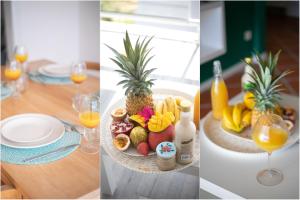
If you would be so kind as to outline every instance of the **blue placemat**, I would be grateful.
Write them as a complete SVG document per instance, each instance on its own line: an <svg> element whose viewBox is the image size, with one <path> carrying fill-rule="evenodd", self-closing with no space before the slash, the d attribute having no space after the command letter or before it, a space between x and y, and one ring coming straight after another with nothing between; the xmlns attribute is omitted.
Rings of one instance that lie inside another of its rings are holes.
<svg viewBox="0 0 300 200"><path fill-rule="evenodd" d="M52 77L46 76L42 74L41 74L36 70L34 70L28 73L30 79L36 82L46 84L57 84L61 85L66 84L72 84L72 82L69 77L62 77L64 78L56 77Z"/></svg>
<svg viewBox="0 0 300 200"><path fill-rule="evenodd" d="M1 95L0 100L2 100L12 95L13 93L12 89L5 84L1 83L0 82L1 90Z"/></svg>
<svg viewBox="0 0 300 200"><path fill-rule="evenodd" d="M67 156L72 153L72 152L78 148L78 146L67 150L65 151L55 153L48 156L36 159L31 161L25 162L22 161L26 158L27 158L49 152L57 149L61 147L73 144L79 144L81 139L81 137L79 133L75 132L65 132L64 136L60 139L54 143L43 147L27 149L20 149L8 147L4 145L1 145L1 161L14 164L26 165L37 164L43 164L58 160L63 158Z"/></svg>

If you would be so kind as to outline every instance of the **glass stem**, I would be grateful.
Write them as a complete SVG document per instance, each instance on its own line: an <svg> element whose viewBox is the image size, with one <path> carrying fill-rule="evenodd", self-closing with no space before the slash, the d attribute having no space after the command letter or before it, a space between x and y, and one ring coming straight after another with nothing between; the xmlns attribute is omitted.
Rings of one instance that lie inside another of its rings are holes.
<svg viewBox="0 0 300 200"><path fill-rule="evenodd" d="M271 171L271 162L270 164L271 160L270 162L271 153L269 151L268 154L268 166L267 170L268 170L270 176L272 176Z"/></svg>
<svg viewBox="0 0 300 200"><path fill-rule="evenodd" d="M78 90L80 90L79 85L80 84L75 83L76 87L76 96L77 94L78 96L80 91Z"/></svg>

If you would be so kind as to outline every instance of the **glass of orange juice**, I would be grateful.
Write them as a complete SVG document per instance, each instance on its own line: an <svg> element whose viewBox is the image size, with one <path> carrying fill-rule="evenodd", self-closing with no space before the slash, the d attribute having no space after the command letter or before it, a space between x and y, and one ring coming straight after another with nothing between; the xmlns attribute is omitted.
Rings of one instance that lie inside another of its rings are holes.
<svg viewBox="0 0 300 200"><path fill-rule="evenodd" d="M257 181L261 184L267 186L273 186L279 184L283 179L283 175L281 171L270 167L270 157L273 151L277 150L283 147L286 142L287 142L289 134L288 128L283 120L280 116L273 114L263 114L259 119L255 125L252 130L252 138L253 140L259 148L267 152L268 156L268 169L260 171L257 175Z"/></svg>
<svg viewBox="0 0 300 200"><path fill-rule="evenodd" d="M78 103L79 119L79 120L81 124L84 128L84 135L81 146L81 150L87 153L97 153L99 150L99 129L98 127L100 123L100 100L98 96L92 95L80 95Z"/></svg>
<svg viewBox="0 0 300 200"><path fill-rule="evenodd" d="M13 96L19 96L19 92L16 83L17 81L20 77L22 73L21 67L18 62L14 61L13 61L8 65L6 67L4 73L5 78L9 80L11 82L11 86L13 90Z"/></svg>
<svg viewBox="0 0 300 200"><path fill-rule="evenodd" d="M18 62L22 64L26 62L28 59L28 53L25 47L26 46L17 45L19 46L16 46L14 51L15 59Z"/></svg>
<svg viewBox="0 0 300 200"><path fill-rule="evenodd" d="M87 68L85 63L84 62L80 62L80 63L73 64L71 68L71 74L70 78L76 86L76 94L79 95L79 85L85 81L87 77L86 70L87 72Z"/></svg>

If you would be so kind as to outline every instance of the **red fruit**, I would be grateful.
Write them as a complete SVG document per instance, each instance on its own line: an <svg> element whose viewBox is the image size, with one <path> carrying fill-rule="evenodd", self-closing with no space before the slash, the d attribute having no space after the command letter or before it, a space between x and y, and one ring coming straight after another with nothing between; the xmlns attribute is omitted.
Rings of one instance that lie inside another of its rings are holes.
<svg viewBox="0 0 300 200"><path fill-rule="evenodd" d="M137 148L137 152L145 156L148 156L149 151L149 147L148 143L144 142L142 142L138 144Z"/></svg>
<svg viewBox="0 0 300 200"><path fill-rule="evenodd" d="M168 128L163 131L159 133L154 132L150 132L148 138L148 142L150 146L150 148L154 151L155 151L157 146L159 143L167 141L172 142L174 137L174 126L172 125L171 124Z"/></svg>
<svg viewBox="0 0 300 200"><path fill-rule="evenodd" d="M112 123L110 127L113 137L115 137L120 134L125 134L129 135L130 132L133 128L134 127L132 123L126 121L118 122L120 121L116 121Z"/></svg>

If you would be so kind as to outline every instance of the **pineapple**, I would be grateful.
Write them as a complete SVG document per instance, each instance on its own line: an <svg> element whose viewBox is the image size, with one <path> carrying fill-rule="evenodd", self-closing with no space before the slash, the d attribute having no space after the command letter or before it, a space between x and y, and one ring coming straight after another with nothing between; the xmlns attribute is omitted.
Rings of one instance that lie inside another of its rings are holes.
<svg viewBox="0 0 300 200"><path fill-rule="evenodd" d="M278 105L280 98L280 93L283 89L279 88L282 86L277 82L292 71L287 70L283 72L279 75L275 77L274 72L277 66L277 62L281 51L278 51L274 56L270 52L268 56L267 61L265 61L257 54L255 55L257 60L258 66L258 70L256 70L253 64L246 63L252 68L251 73L249 73L253 80L245 85L245 89L250 92L254 94L255 106L252 112L252 116L251 123L252 127L253 127L261 115L273 113L275 109Z"/></svg>
<svg viewBox="0 0 300 200"><path fill-rule="evenodd" d="M153 108L153 103L152 92L151 88L153 85L154 79L150 79L149 76L156 68L146 69L146 67L149 62L154 56L149 56L151 49L147 49L148 45L152 39L152 37L149 39L145 38L141 43L139 37L136 42L134 47L132 46L127 30L126 35L123 41L126 54L124 55L120 53L111 47L107 45L115 54L115 58L111 58L112 61L118 65L119 69L114 71L119 73L124 79L119 82L118 85L122 85L125 90L126 100L126 109L129 115L133 115L139 112L146 106Z"/></svg>

